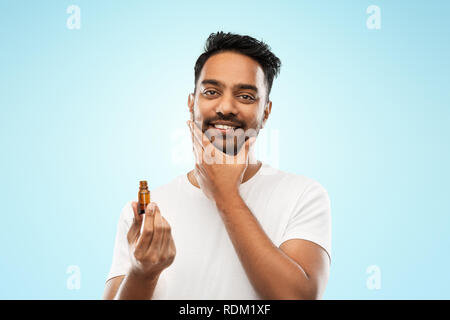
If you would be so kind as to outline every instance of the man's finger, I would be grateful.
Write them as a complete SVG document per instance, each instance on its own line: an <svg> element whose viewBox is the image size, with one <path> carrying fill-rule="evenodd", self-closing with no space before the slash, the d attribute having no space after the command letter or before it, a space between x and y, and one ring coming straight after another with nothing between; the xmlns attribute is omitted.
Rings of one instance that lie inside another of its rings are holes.
<svg viewBox="0 0 450 320"><path fill-rule="evenodd" d="M191 137L192 146L192 150L194 154L195 159L195 163L199 163L199 162L196 149L195 146L194 137L193 133L191 129L191 125L189 120L188 119L187 124L188 126L190 131Z"/></svg>
<svg viewBox="0 0 450 320"><path fill-rule="evenodd" d="M161 248L161 253L165 255L167 255L167 251L169 248L170 241L171 235L170 226L166 220L162 217L163 222L163 226L165 229L165 231L162 239Z"/></svg>
<svg viewBox="0 0 450 320"><path fill-rule="evenodd" d="M250 137L244 144L241 148L236 156L237 163L239 164L243 164L247 162L248 158L249 151L251 147L254 143L256 141L256 137Z"/></svg>
<svg viewBox="0 0 450 320"><path fill-rule="evenodd" d="M138 214L137 206L138 206L137 202L135 201L134 200L131 204L133 211L133 222L129 230L127 235L128 243L135 243L140 234L140 230L142 222L142 216Z"/></svg>
<svg viewBox="0 0 450 320"><path fill-rule="evenodd" d="M195 141L201 148L202 149L204 149L205 146L203 145L202 138L203 133L201 131L194 122L191 121L190 124L191 132L193 137Z"/></svg>
<svg viewBox="0 0 450 320"><path fill-rule="evenodd" d="M152 202L147 205L143 219L143 221L140 232L140 236L136 247L137 250L141 250L145 252L148 248L153 240L154 228L154 213L155 203Z"/></svg>
<svg viewBox="0 0 450 320"><path fill-rule="evenodd" d="M191 127L194 137L197 138L197 141L202 147L204 150L208 145L212 144L210 140L206 134L202 132L201 128L198 127L194 122L189 120L191 124L190 128Z"/></svg>
<svg viewBox="0 0 450 320"><path fill-rule="evenodd" d="M247 139L247 142L246 140L243 147L245 148L241 148L240 152L241 151L242 153L242 149L244 149L246 153L247 152L248 152L250 148L254 143L256 139L256 137L249 137L249 139Z"/></svg>
<svg viewBox="0 0 450 320"><path fill-rule="evenodd" d="M164 233L163 235L164 230L162 228L162 219L161 214L158 207L156 206L155 205L154 218L154 228L153 237L150 245L148 249L149 253L155 252L159 252L161 248L162 240Z"/></svg>
<svg viewBox="0 0 450 320"><path fill-rule="evenodd" d="M132 203L132 207L134 215L134 220L132 221L140 226L142 222L143 218L142 217L138 212L138 202L134 201Z"/></svg>
<svg viewBox="0 0 450 320"><path fill-rule="evenodd" d="M200 141L202 146L204 149L208 147L210 145L212 145L211 141L205 133L203 133L201 129L195 125L195 130L194 132L198 137Z"/></svg>
<svg viewBox="0 0 450 320"><path fill-rule="evenodd" d="M244 152L248 155L250 149L254 144L256 140L256 137L251 137L246 141L245 146L245 150Z"/></svg>
<svg viewBox="0 0 450 320"><path fill-rule="evenodd" d="M193 127L197 126L191 121L189 119L187 122L191 135L192 145L193 151L195 158L195 162L197 163L201 163L203 159L203 147L199 142L198 137L194 134Z"/></svg>
<svg viewBox="0 0 450 320"><path fill-rule="evenodd" d="M196 162L200 164L201 163L202 163L204 159L204 155L205 151L203 147L199 142L197 138L196 139L194 133L193 135L193 148L194 154L196 158Z"/></svg>
<svg viewBox="0 0 450 320"><path fill-rule="evenodd" d="M196 162L196 163L200 164L202 162L203 158L203 151L193 137L193 150Z"/></svg>

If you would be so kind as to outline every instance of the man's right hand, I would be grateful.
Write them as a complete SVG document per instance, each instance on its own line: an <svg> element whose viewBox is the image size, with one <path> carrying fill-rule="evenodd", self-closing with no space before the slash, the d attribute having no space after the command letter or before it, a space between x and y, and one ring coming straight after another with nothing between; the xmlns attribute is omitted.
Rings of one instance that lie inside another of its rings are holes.
<svg viewBox="0 0 450 320"><path fill-rule="evenodd" d="M156 203L152 202L148 204L144 214L138 214L138 206L137 202L132 202L134 217L132 225L129 230L127 235L128 243L131 255L132 266L129 272L132 274L141 278L150 280L158 278L161 272L166 268L172 264L176 254L176 250L173 238L172 239L171 228L166 219L162 216Z"/></svg>

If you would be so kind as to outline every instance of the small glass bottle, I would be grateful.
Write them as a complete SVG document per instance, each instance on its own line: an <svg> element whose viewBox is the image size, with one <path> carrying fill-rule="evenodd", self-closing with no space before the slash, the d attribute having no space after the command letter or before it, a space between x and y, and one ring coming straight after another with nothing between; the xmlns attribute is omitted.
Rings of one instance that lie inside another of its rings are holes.
<svg viewBox="0 0 450 320"><path fill-rule="evenodd" d="M144 214L147 206L150 202L150 193L148 189L148 186L147 181L143 180L145 181L140 181L138 196L138 213L140 214Z"/></svg>

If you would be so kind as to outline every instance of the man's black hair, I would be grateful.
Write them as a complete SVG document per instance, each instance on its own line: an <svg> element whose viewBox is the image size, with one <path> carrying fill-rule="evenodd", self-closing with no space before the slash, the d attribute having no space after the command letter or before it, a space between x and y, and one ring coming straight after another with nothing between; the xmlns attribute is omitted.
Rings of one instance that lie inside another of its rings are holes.
<svg viewBox="0 0 450 320"><path fill-rule="evenodd" d="M198 79L205 63L212 55L226 51L232 51L240 53L249 57L258 62L263 69L268 90L267 95L267 100L269 100L269 96L272 86L273 80L279 73L281 65L280 59L273 54L267 44L252 37L245 35L241 35L230 33L219 32L211 33L206 41L204 51L197 60L194 68L195 74L195 83L194 92L195 92Z"/></svg>

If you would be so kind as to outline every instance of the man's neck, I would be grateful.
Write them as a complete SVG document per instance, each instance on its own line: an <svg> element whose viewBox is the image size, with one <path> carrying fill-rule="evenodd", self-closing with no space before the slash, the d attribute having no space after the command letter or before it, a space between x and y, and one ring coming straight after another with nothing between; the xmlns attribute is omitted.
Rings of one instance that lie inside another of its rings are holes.
<svg viewBox="0 0 450 320"><path fill-rule="evenodd" d="M257 159L257 163L252 164L248 164L248 165L244 173L243 179L242 183L244 183L252 178L258 171L261 167L262 166L262 162L258 160ZM194 174L194 170L191 170L187 175L188 179L192 185L198 188L201 188L198 184Z"/></svg>

